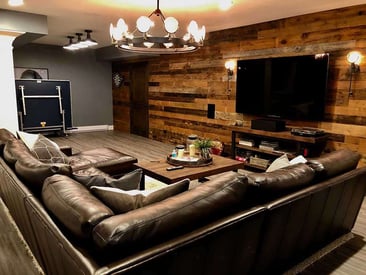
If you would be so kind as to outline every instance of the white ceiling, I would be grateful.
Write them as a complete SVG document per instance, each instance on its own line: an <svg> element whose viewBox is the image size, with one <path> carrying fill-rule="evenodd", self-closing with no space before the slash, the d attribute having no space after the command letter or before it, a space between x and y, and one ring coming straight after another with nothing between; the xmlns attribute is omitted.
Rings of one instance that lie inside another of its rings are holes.
<svg viewBox="0 0 366 275"><path fill-rule="evenodd" d="M133 30L137 18L142 15L148 15L156 9L156 0L112 0L108 1L102 0L24 0L25 4L20 7L9 7L6 0L1 0L0 8L9 10L46 15L48 19L48 35L40 38L34 42L43 44L58 45L62 46L68 42L66 36L89 29L93 30L92 38L99 42L98 47L110 46L109 29L110 23L116 24L118 18L122 17ZM173 16L179 20L183 33L188 23L192 19L196 20L199 26L205 25L208 32L257 23L304 14L361 4L365 4L366 0L248 0L233 0L234 5L227 11L218 10L218 0L160 0L160 8L165 16Z"/></svg>

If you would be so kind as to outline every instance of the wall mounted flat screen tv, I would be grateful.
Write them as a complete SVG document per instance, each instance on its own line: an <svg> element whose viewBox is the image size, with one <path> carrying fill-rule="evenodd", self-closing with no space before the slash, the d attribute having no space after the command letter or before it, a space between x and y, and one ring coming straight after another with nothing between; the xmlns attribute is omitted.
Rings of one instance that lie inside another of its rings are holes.
<svg viewBox="0 0 366 275"><path fill-rule="evenodd" d="M329 54L312 55L245 60L238 60L237 66L236 112L241 113L273 118L296 120L313 121L322 120L324 116L325 100L327 88L329 61Z"/></svg>

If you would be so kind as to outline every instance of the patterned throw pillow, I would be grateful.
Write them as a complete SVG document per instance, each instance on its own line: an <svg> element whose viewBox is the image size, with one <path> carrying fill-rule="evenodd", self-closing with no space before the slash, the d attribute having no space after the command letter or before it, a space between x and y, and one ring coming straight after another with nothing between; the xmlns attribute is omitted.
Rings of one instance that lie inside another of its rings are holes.
<svg viewBox="0 0 366 275"><path fill-rule="evenodd" d="M68 159L66 155L61 151L57 144L44 136L40 134L31 134L18 131L18 135L20 138L27 146L33 155L42 162L47 163L63 163L68 164Z"/></svg>
<svg viewBox="0 0 366 275"><path fill-rule="evenodd" d="M188 190L190 181L189 179L185 179L181 181L170 185L166 187L156 190L135 190L125 191L117 188L109 187L92 186L91 191L110 208L116 213L120 214L158 202L183 192Z"/></svg>

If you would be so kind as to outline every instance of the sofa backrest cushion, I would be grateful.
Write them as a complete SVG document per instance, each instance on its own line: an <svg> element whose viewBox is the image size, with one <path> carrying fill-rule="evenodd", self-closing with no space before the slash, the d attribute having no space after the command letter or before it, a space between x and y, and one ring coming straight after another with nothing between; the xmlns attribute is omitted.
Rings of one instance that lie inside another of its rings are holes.
<svg viewBox="0 0 366 275"><path fill-rule="evenodd" d="M30 156L32 156L29 150L25 144L24 143L24 142L19 139L11 139L6 142L3 153L3 156L6 162L10 165L15 165L16 161L19 159L24 158Z"/></svg>
<svg viewBox="0 0 366 275"><path fill-rule="evenodd" d="M125 191L119 188L107 187L92 186L90 191L94 194L117 214L120 214L139 208L158 202L188 190L190 181L189 179L185 179L181 181L173 184L172 184L160 189L151 191L147 190L133 190Z"/></svg>
<svg viewBox="0 0 366 275"><path fill-rule="evenodd" d="M37 191L41 190L45 179L50 176L57 174L59 174L71 176L72 172L71 166L67 164L61 163L44 163L35 158L32 154L28 154L30 156L21 158L15 163L15 170L18 176L24 180L27 183L31 184L31 187L34 187Z"/></svg>
<svg viewBox="0 0 366 275"><path fill-rule="evenodd" d="M300 163L275 170L271 172L257 173L250 173L247 175L248 179L248 185L256 187L259 191L270 192L279 192L293 190L308 185L313 181L315 174L314 170L305 164Z"/></svg>
<svg viewBox="0 0 366 275"><path fill-rule="evenodd" d="M0 150L2 151L7 141L12 139L16 139L16 136L8 130L4 128L0 128Z"/></svg>
<svg viewBox="0 0 366 275"><path fill-rule="evenodd" d="M91 231L95 225L99 223L102 220L114 214L111 210L94 196L90 192L86 187L72 179L63 175L55 175L46 179L42 190L42 197L47 209L52 212L61 223L73 233L77 236L82 238L86 238L90 237Z"/></svg>
<svg viewBox="0 0 366 275"><path fill-rule="evenodd" d="M159 202L118 215L110 217L100 222L94 229L92 235L97 246L101 248L113 248L120 249L124 247L129 249L147 245L151 245L155 243L189 231L202 225L231 213L239 208L245 196L247 185L246 178L240 176L236 173L224 174L187 191Z"/></svg>
<svg viewBox="0 0 366 275"><path fill-rule="evenodd" d="M343 149L334 151L321 155L320 157L309 159L308 160L307 164L315 170L317 177L321 180L333 177L342 173L352 170L356 168L361 157L361 155L357 152L355 152L349 149Z"/></svg>

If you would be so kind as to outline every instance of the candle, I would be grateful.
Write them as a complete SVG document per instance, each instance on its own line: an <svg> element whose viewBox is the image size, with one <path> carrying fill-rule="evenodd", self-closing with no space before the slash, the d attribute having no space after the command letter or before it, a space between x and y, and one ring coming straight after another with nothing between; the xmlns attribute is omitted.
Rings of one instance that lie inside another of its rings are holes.
<svg viewBox="0 0 366 275"><path fill-rule="evenodd" d="M190 144L189 147L189 153L190 157L194 157L196 152L194 144Z"/></svg>

